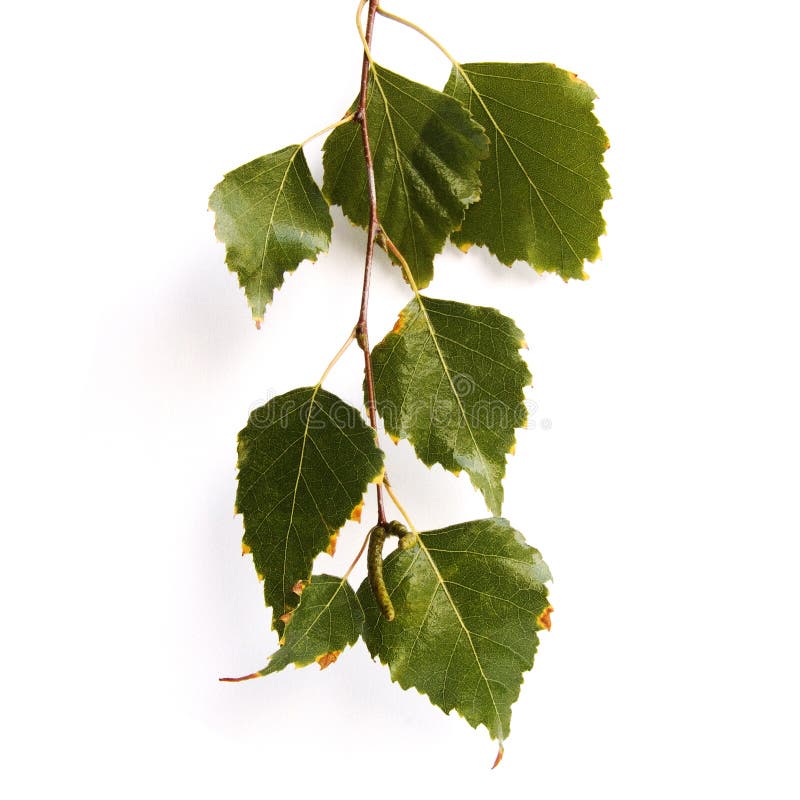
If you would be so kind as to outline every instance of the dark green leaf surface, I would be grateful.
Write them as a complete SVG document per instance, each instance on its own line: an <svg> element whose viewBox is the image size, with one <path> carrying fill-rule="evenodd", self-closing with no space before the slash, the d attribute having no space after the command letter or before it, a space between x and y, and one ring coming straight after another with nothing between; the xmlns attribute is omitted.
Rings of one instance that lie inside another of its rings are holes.
<svg viewBox="0 0 800 800"><path fill-rule="evenodd" d="M319 253L328 249L332 225L329 209L310 173L301 145L292 145L279 151L256 159L227 174L215 188L209 200L209 208L216 213L215 231L218 239L226 245L226 260L230 270L237 273L256 322L260 323L275 290L283 284L285 271L294 271L303 260L316 258Z"/></svg>
<svg viewBox="0 0 800 800"><path fill-rule="evenodd" d="M280 671L292 663L300 667L316 662L324 668L334 661L345 647L355 644L361 632L364 619L363 612L354 592L347 580L329 575L313 575L311 581L302 593L299 605L292 614L285 628L284 643L270 658L268 665L263 670L246 677L251 678Z"/></svg>
<svg viewBox="0 0 800 800"><path fill-rule="evenodd" d="M365 614L363 636L371 653L389 666L392 679L406 689L412 687L429 696L432 702L447 712L455 708L474 728L483 723L492 737L501 741L509 735L511 708L518 696L524 673L532 667L538 644L537 630L549 627L549 607L544 582L550 580L549 570L539 555L505 519L489 518L419 534L420 546L407 550L396 550L384 560L384 577L396 614L394 621L385 621L365 580L357 592Z"/></svg>
<svg viewBox="0 0 800 800"><path fill-rule="evenodd" d="M360 503L368 484L380 478L383 466L383 453L376 447L373 430L367 426L359 412L319 386L294 390L271 400L251 414L247 425L239 434L239 469L236 507L244 518L244 545L253 555L256 571L264 578L266 603L273 608L273 626L282 631L281 616L297 605L296 583L309 580L314 558L329 547L332 538L351 516Z"/></svg>
<svg viewBox="0 0 800 800"><path fill-rule="evenodd" d="M514 445L516 428L525 424L524 387L531 383L531 375L518 350L524 346L522 333L513 322L495 309L424 297L420 295L404 308L393 330L374 349L372 355L377 406L388 433L396 438L407 438L414 447L419 458L428 466L438 463L451 472L467 471L474 486L481 491L491 512L499 516L502 505L506 455Z"/></svg>
<svg viewBox="0 0 800 800"><path fill-rule="evenodd" d="M466 206L478 199L480 192L479 161L487 155L487 140L482 130L470 117L461 104L443 94L376 65L371 72L367 105L368 125L375 172L379 215L383 228L405 257L419 287L427 286L433 276L433 257L441 251L449 234L462 223ZM359 126L354 123L334 129L324 145L324 194L331 202L342 206L344 212L354 223L366 227L369 219L366 169Z"/></svg>
<svg viewBox="0 0 800 800"><path fill-rule="evenodd" d="M598 237L606 230L600 209L610 194L606 172L601 163L609 142L592 111L595 92L575 75L549 64L479 63L454 67L444 92L462 101L491 138L490 157L481 167L482 200L468 209L462 228L452 235L452 240L464 250L472 244L485 245L506 265L522 259L537 269L556 272L565 278L584 278L584 261L594 261L599 255Z"/></svg>

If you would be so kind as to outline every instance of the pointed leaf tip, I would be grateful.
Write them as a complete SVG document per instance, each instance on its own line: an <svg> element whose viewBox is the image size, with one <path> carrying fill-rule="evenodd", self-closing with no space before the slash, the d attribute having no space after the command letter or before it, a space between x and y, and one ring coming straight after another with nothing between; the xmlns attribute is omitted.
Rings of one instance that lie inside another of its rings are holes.
<svg viewBox="0 0 800 800"><path fill-rule="evenodd" d="M246 681L257 678L262 676L262 672L256 672L250 674L238 677L227 677L219 678L219 682L229 682L233 683Z"/></svg>
<svg viewBox="0 0 800 800"><path fill-rule="evenodd" d="M504 754L504 748L502 742L499 746L496 758L491 768L493 770L500 764L503 758Z"/></svg>

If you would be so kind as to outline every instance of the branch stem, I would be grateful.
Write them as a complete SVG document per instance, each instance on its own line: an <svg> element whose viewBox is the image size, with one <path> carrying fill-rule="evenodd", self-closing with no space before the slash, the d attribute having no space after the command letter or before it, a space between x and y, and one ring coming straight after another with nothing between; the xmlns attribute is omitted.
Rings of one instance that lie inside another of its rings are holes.
<svg viewBox="0 0 800 800"><path fill-rule="evenodd" d="M368 318L369 296L374 255L375 242L380 230L378 214L374 167L368 130L367 105L370 72L372 63L370 51L375 18L378 8L378 0L360 0L357 15L357 24L364 48L360 91L358 105L353 119L360 125L367 176L368 197L370 210L367 237L364 273L360 311L355 331L356 339L364 354L367 407L370 423L374 430L377 440L377 415L373 373L368 332ZM376 489L378 511L377 516L379 525L385 525L386 521L383 498L382 485L378 482ZM361 18L363 9L368 4L368 12L366 30L362 28Z"/></svg>

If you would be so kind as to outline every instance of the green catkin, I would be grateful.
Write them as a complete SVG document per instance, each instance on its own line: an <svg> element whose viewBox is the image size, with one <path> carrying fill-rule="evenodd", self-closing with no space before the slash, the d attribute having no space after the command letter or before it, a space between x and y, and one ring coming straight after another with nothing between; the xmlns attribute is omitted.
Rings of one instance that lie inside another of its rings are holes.
<svg viewBox="0 0 800 800"><path fill-rule="evenodd" d="M373 595L383 615L389 622L395 618L395 612L383 576L383 561L382 550L386 535L385 529L377 524L370 533L367 557L368 577Z"/></svg>
<svg viewBox="0 0 800 800"><path fill-rule="evenodd" d="M394 535L399 538L398 545L398 549L405 550L412 548L418 543L417 536L413 531L409 531L403 524L398 521L391 521L387 528L387 535Z"/></svg>

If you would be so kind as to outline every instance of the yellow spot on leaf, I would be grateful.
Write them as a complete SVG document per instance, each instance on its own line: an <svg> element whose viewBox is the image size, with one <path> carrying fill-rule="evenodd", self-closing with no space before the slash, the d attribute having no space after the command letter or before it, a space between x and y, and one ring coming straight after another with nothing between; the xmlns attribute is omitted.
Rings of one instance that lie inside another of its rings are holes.
<svg viewBox="0 0 800 800"><path fill-rule="evenodd" d="M353 510L350 516L350 520L360 523L363 510L364 506L364 500L362 500Z"/></svg>
<svg viewBox="0 0 800 800"><path fill-rule="evenodd" d="M337 541L339 531L331 535L329 541L328 545L325 551L328 555L332 556L335 554Z"/></svg>
<svg viewBox="0 0 800 800"><path fill-rule="evenodd" d="M400 440L399 437L396 436L390 433L389 432L389 437L391 441L392 441L394 445L398 445Z"/></svg>
<svg viewBox="0 0 800 800"><path fill-rule="evenodd" d="M465 253L467 253L472 247L474 243L470 242L464 242L458 245L457 244L458 249Z"/></svg>
<svg viewBox="0 0 800 800"><path fill-rule="evenodd" d="M243 556L252 553L252 548L245 543L243 541L241 547Z"/></svg>
<svg viewBox="0 0 800 800"><path fill-rule="evenodd" d="M537 618L537 622L540 629L551 630L551 621L550 616L554 609L552 606L548 606Z"/></svg>
<svg viewBox="0 0 800 800"><path fill-rule="evenodd" d="M509 454L513 456L516 452L516 441L511 447L509 451Z"/></svg>
<svg viewBox="0 0 800 800"><path fill-rule="evenodd" d="M404 314L400 314L391 332L395 334L401 333L400 332L405 327L406 321Z"/></svg>
<svg viewBox="0 0 800 800"><path fill-rule="evenodd" d="M257 579L261 582L265 581L264 580L264 576L262 573L258 572L257 573Z"/></svg>
<svg viewBox="0 0 800 800"><path fill-rule="evenodd" d="M383 482L384 478L385 471L385 467L383 467L380 472L371 482L375 484L379 484Z"/></svg>
<svg viewBox="0 0 800 800"><path fill-rule="evenodd" d="M525 339L521 339L519 343L519 347L520 349L529 350L529 346L526 340Z"/></svg>
<svg viewBox="0 0 800 800"><path fill-rule="evenodd" d="M336 650L317 657L316 661L319 665L321 670L325 669L335 662L338 658L342 651L340 650Z"/></svg>

